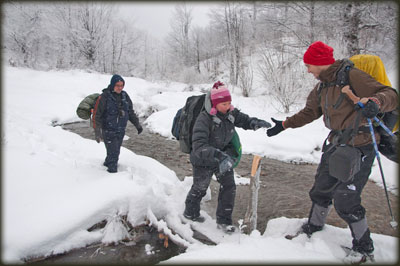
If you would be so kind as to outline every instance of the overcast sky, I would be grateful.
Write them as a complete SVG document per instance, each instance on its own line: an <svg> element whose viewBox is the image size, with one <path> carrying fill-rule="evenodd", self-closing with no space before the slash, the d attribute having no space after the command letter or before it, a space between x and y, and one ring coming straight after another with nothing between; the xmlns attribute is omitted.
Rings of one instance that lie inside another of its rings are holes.
<svg viewBox="0 0 400 266"><path fill-rule="evenodd" d="M155 2L150 1L146 2L139 2L123 3L119 4L121 15L129 19L133 20L135 27L144 30L148 30L149 33L156 37L164 37L170 30L170 20L176 4L180 2L167 1L163 2ZM210 7L214 7L218 5L218 2L202 2L187 2L188 6L192 7L193 25L204 26L208 25L208 12Z"/></svg>

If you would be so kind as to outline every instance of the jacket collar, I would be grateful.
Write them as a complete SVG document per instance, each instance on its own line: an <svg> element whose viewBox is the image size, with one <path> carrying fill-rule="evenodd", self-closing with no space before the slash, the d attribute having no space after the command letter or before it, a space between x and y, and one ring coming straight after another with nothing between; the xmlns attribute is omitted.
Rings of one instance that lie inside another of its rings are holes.
<svg viewBox="0 0 400 266"><path fill-rule="evenodd" d="M332 82L336 80L336 75L341 66L343 62L343 60L336 60L330 67L320 73L319 78L321 82L326 83Z"/></svg>

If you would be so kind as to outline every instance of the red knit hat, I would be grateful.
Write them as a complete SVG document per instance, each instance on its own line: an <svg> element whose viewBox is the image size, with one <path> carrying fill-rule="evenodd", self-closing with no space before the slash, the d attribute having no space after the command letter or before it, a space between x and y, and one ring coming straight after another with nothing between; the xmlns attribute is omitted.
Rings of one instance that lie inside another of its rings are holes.
<svg viewBox="0 0 400 266"><path fill-rule="evenodd" d="M215 108L217 104L224 102L227 102L232 100L231 97L231 95L228 89L222 82L218 81L219 82L214 83L213 87L211 90L211 94L210 96L212 104L212 108L210 112L211 115L215 115L217 112L216 108ZM233 106L231 104L231 110L233 110Z"/></svg>
<svg viewBox="0 0 400 266"><path fill-rule="evenodd" d="M321 66L319 65L328 65L332 64L336 61L335 60L333 56L333 48L320 41L316 41L309 46L303 57L303 60L305 64Z"/></svg>

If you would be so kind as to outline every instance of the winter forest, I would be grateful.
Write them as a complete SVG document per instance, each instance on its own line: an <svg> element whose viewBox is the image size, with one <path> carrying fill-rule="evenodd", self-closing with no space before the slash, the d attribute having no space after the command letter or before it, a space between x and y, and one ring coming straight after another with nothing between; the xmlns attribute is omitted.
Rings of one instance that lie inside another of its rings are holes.
<svg viewBox="0 0 400 266"><path fill-rule="evenodd" d="M399 90L398 61L398 1L312 1L252 1L168 2L168 29L156 31L140 24L139 14L161 22L156 11L141 12L136 3L146 5L150 2L120 1L7 1L1 4L2 20L2 167L1 264L25 264L56 261L113 264L127 261L131 264L151 264L155 261L165 264L287 264L332 264L345 263L353 238L349 225L332 210L325 227L311 238L304 234L291 238L308 219L311 202L309 195L322 154L322 146L330 132L321 117L301 128L290 128L278 136L268 137L266 129L248 130L237 127L243 156L234 176L237 191L233 225L238 227L234 234L227 234L217 227L215 213L220 185L215 174L201 203L201 213L206 219L203 224L184 219L185 200L194 180L189 154L183 154L171 130L175 115L190 96L205 94L217 80L225 83L232 95L233 106L247 115L271 122L291 116L303 108L309 93L318 82L304 65L303 54L314 41L322 41L334 48L334 59L343 59L358 54L377 54L382 60L393 88ZM96 141L91 121L80 118L76 112L79 103L87 96L99 92L108 85L112 74L120 74L126 82L124 89L132 99L132 105L144 129L142 134L130 122L123 138L117 173L108 173L103 159L107 152L104 143ZM383 172L380 163L374 162L363 196L375 249L376 265L387 264L399 265L398 230L391 222L398 222L398 164L382 156ZM245 218L256 205L255 226L247 231ZM251 160L257 156L263 159L253 177ZM347 186L353 191L354 183ZM199 24L196 19L204 15Z"/></svg>
<svg viewBox="0 0 400 266"><path fill-rule="evenodd" d="M194 26L192 22L194 14L190 2L171 2L175 7L170 23L171 29L164 39L157 39L151 32L135 27L134 23L122 20L118 13L119 3L93 2L55 2L37 3L16 1L3 4L3 61L12 66L26 67L41 70L59 70L82 69L110 74L117 73L129 77L136 77L154 81L167 80L188 83L209 83L218 78L222 78L246 97L251 96L253 88L258 86L257 81L262 82L265 93L275 98L281 104L280 109L287 114L302 96L305 89L309 90L314 81L303 69L294 66L302 64L302 56L307 47L316 40L325 41L335 48L335 55L338 59L351 56L358 53L371 53L380 56L388 68L396 65L396 50L398 10L397 4L393 1L344 2L294 1L274 2L270 1L238 2L223 1L217 8L210 9L208 25ZM295 80L304 80L303 84L297 84Z"/></svg>

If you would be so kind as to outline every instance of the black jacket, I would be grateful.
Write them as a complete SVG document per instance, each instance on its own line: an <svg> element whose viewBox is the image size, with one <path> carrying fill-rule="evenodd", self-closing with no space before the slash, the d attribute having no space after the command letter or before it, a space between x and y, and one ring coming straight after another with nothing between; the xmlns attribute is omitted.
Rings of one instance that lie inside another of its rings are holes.
<svg viewBox="0 0 400 266"><path fill-rule="evenodd" d="M227 113L225 115L219 112L215 115L211 115L207 109L201 112L197 118L193 128L192 141L192 151L190 155L191 163L196 166L216 167L217 162L215 158L215 153L217 149L225 152L231 156L234 155L234 150L233 146L230 142L234 134L235 127L240 127L246 130L250 129L250 121L254 119L236 109Z"/></svg>
<svg viewBox="0 0 400 266"><path fill-rule="evenodd" d="M94 114L95 128L101 128L108 131L124 131L127 125L127 120L131 121L133 125L137 128L140 126L139 120L135 112L134 113L132 102L128 94L124 90L119 94L113 92L108 88L104 89Z"/></svg>

